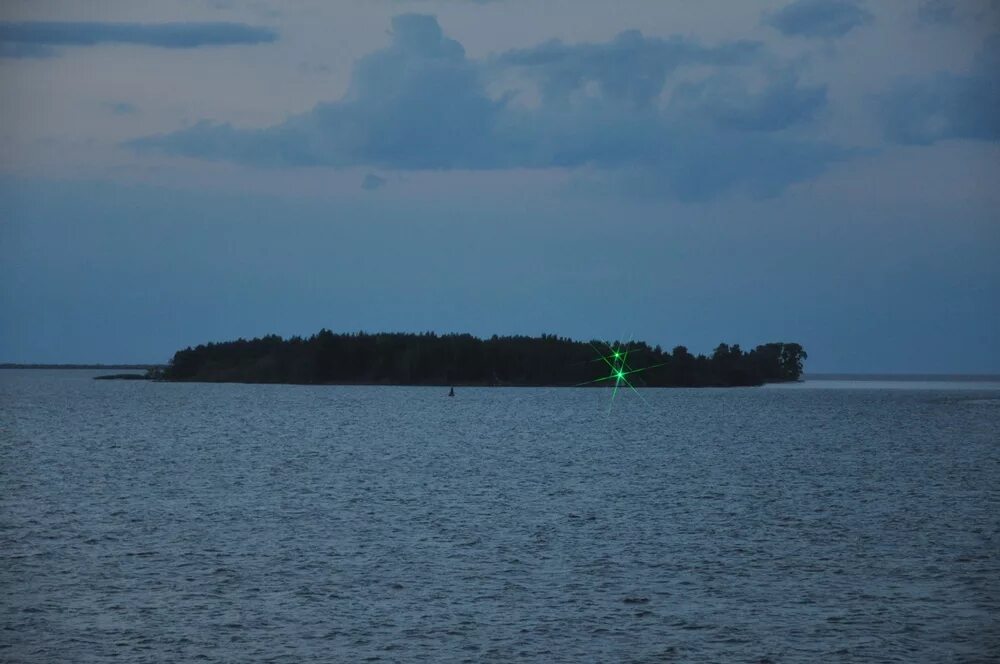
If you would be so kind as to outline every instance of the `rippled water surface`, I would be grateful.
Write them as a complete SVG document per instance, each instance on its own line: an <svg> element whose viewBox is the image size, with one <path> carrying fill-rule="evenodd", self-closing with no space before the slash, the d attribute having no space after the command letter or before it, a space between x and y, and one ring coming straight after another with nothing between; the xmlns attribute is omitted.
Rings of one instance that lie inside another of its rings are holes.
<svg viewBox="0 0 1000 664"><path fill-rule="evenodd" d="M620 395L611 408L604 389L459 389L451 400L438 388L261 386L92 381L92 371L0 371L0 512L1 660L14 662L303 661L572 661L645 662L994 661L1000 650L1000 392L994 383L966 389L903 388L655 390Z"/></svg>

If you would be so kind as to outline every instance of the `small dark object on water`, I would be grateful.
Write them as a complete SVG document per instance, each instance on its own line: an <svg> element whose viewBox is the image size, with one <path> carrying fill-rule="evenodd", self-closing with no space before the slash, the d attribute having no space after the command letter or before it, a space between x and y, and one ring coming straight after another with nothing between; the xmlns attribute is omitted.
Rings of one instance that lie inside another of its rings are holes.
<svg viewBox="0 0 1000 664"><path fill-rule="evenodd" d="M453 397L455 396L454 389L455 388L451 387L448 395L449 397Z"/></svg>
<svg viewBox="0 0 1000 664"><path fill-rule="evenodd" d="M649 602L649 599L645 597L627 597L623 599L623 603L630 604L644 604Z"/></svg>

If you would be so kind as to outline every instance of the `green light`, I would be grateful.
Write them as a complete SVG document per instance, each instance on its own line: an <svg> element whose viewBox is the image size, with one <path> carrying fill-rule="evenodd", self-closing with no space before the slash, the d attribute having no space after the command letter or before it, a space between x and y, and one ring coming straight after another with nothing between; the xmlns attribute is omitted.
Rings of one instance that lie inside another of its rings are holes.
<svg viewBox="0 0 1000 664"><path fill-rule="evenodd" d="M608 412L609 413L620 388L623 384L633 391L645 402L642 396L629 380L627 376L661 366L663 363L637 369L634 369L628 365L627 360L630 350L627 344L623 346L616 344L615 347L607 346L611 354L605 355L594 345L594 350L599 354L594 362L603 361L610 369L608 375L593 380L578 384L579 386L593 384L608 381L614 381Z"/></svg>

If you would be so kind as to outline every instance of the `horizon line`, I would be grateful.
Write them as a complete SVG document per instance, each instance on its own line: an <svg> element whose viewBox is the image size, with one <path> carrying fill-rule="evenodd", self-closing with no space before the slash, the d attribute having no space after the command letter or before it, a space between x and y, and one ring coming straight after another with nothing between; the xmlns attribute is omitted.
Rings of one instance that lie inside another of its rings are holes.
<svg viewBox="0 0 1000 664"><path fill-rule="evenodd" d="M1000 372L946 372L910 371L896 372L874 371L862 372L840 371L820 371L816 372L803 372L802 380L838 380L843 379L866 380L883 380L900 379L918 381L922 379L935 380L964 378L984 381L991 380L1000 381ZM161 362L26 362L0 362L0 369L53 369L76 370L99 369L124 369L139 370L157 367L166 367L169 363Z"/></svg>

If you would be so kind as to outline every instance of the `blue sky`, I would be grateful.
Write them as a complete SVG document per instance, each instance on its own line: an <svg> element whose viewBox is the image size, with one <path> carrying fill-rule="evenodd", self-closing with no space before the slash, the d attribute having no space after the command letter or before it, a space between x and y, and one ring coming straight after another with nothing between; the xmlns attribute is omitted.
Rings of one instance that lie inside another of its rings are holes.
<svg viewBox="0 0 1000 664"><path fill-rule="evenodd" d="M268 3L192 0L172 3L11 2L0 12L0 362L156 362L189 344L270 333L307 335L325 327L339 331L422 330L636 338L707 353L721 340L746 346L780 339L804 344L812 371L1000 372L1000 191L1000 7L997 2L799 0L791 2L402 1Z"/></svg>

